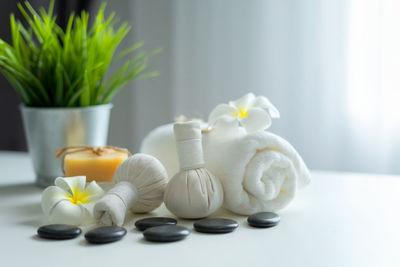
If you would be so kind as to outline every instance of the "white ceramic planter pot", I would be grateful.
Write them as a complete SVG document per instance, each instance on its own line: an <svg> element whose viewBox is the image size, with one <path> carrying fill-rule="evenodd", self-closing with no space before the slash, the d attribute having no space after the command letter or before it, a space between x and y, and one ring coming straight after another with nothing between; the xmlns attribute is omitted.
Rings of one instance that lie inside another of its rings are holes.
<svg viewBox="0 0 400 267"><path fill-rule="evenodd" d="M65 146L79 145L102 146L107 144L109 121L112 104L108 104L78 108L41 108L21 106L25 135L27 139L28 148L33 164L36 175L36 184L43 187L53 184L56 177L62 176L61 161L57 159L54 150Z"/></svg>

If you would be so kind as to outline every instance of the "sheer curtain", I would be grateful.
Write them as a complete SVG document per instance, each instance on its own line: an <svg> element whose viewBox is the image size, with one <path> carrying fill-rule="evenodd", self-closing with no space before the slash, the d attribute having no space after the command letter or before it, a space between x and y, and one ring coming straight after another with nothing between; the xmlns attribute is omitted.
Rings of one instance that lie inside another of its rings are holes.
<svg viewBox="0 0 400 267"><path fill-rule="evenodd" d="M349 32L350 38L348 52L349 63L348 98L349 118L352 124L351 133L354 141L352 149L354 156L359 158L355 161L355 168L360 168L370 171L400 173L400 125L400 107L399 103L400 95L400 15L400 2L394 0L372 1L353 0L351 7L351 20Z"/></svg>
<svg viewBox="0 0 400 267"><path fill-rule="evenodd" d="M177 115L207 118L208 113L216 104L237 98L249 91L268 96L281 112L281 119L274 121L270 130L285 137L297 148L311 168L349 171L399 173L400 169L396 161L400 159L398 130L400 109L398 104L400 79L397 73L400 56L398 31L400 6L395 0L355 0L319 1L313 0L266 1L262 0L244 1L232 0L174 1L137 0L127 3L123 1L113 1L110 6L122 9L135 25L132 40L146 40L149 47L163 46L164 50L158 65L161 74L157 79L142 81L135 84L133 90L126 91L116 99L110 139L113 144L129 145L131 149L137 150L144 135L157 125L171 121Z"/></svg>

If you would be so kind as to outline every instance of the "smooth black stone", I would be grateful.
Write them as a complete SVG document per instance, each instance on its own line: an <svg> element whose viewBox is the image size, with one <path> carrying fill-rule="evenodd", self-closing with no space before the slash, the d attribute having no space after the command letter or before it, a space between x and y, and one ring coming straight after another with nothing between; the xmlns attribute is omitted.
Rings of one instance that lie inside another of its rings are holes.
<svg viewBox="0 0 400 267"><path fill-rule="evenodd" d="M146 229L143 233L144 237L149 241L158 242L167 242L178 241L183 239L187 237L190 233L189 229L185 227L176 225L162 225L164 226L159 226L153 227Z"/></svg>
<svg viewBox="0 0 400 267"><path fill-rule="evenodd" d="M125 228L116 226L106 226L102 227L99 227L94 229L90 231L85 234L85 239L90 243L97 244L101 244L113 242L117 241L121 239L126 235L127 231Z"/></svg>
<svg viewBox="0 0 400 267"><path fill-rule="evenodd" d="M208 233L228 233L233 231L238 227L238 223L235 221L230 219L220 218L206 218L208 219L203 219L195 222L194 225L195 230L199 232Z"/></svg>
<svg viewBox="0 0 400 267"><path fill-rule="evenodd" d="M52 224L50 225L46 225L39 228L38 227L37 233L40 237L48 239L62 240L75 238L81 234L82 230L76 226L64 224Z"/></svg>
<svg viewBox="0 0 400 267"><path fill-rule="evenodd" d="M280 217L278 214L271 212L259 212L261 213L256 213L248 217L248 222L250 226L261 228L267 228L275 226L280 222Z"/></svg>
<svg viewBox="0 0 400 267"><path fill-rule="evenodd" d="M165 225L176 225L178 221L172 218L164 217L148 217L150 218L146 218L136 221L135 224L136 228L141 231L143 231L147 229L148 228Z"/></svg>

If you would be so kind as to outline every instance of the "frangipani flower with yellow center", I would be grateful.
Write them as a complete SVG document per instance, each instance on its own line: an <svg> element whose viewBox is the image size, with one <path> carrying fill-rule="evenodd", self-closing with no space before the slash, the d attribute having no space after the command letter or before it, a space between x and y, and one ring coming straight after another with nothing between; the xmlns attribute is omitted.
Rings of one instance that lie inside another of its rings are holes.
<svg viewBox="0 0 400 267"><path fill-rule="evenodd" d="M241 98L235 101L230 101L229 104L220 104L213 109L209 116L209 122L212 126L218 122L221 125L231 125L239 122L245 128L247 133L252 133L267 129L272 123L272 118L279 118L280 116L279 112L265 96L256 96L252 93L248 93Z"/></svg>
<svg viewBox="0 0 400 267"><path fill-rule="evenodd" d="M94 181L93 181L86 185L86 176L76 176L74 177L58 177L55 181L55 186L50 186L45 189L42 194L42 199L41 203L44 214L48 217L50 222L77 225L83 225L92 222L93 218L92 213L94 205L104 194L104 190Z"/></svg>

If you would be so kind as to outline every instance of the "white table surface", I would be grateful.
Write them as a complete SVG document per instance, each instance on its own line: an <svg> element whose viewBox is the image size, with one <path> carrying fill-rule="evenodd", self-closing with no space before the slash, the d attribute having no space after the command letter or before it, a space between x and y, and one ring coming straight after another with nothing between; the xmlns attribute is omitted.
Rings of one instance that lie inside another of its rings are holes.
<svg viewBox="0 0 400 267"><path fill-rule="evenodd" d="M201 234L192 230L191 234L185 241L158 244L145 241L133 225L135 220L150 215L133 216L129 218L126 227L129 233L119 242L103 245L90 245L84 239L83 235L73 240L61 241L51 241L37 238L36 229L47 221L42 216L40 205L41 190L33 185L34 177L28 155L24 153L0 152L0 266L116 266L280 266L362 267L369 266L400 266L400 176L372 175L325 172L312 172L312 182L309 187L299 192L292 204L280 213L281 223L276 227L268 229L257 229L249 227L246 222L246 217L236 216L226 211L221 211L219 215L236 219L240 225L236 231L230 234L216 235ZM161 207L151 215L172 216L165 208ZM179 223L192 229L192 221L179 220Z"/></svg>

